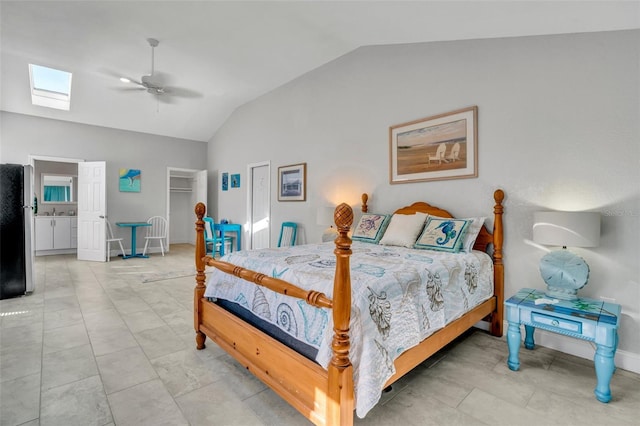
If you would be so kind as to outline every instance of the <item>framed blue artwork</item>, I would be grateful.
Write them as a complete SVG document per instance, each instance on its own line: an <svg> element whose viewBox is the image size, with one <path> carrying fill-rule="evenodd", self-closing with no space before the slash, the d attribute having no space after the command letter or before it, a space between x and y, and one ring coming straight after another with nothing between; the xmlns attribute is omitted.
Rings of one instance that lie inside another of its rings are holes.
<svg viewBox="0 0 640 426"><path fill-rule="evenodd" d="M227 191L229 186L228 187L229 181L229 175L227 172L223 172L222 174L221 183L222 188L221 186L222 191Z"/></svg>
<svg viewBox="0 0 640 426"><path fill-rule="evenodd" d="M306 201L306 163L294 164L296 165L283 166L278 168L278 201Z"/></svg>
<svg viewBox="0 0 640 426"><path fill-rule="evenodd" d="M133 169L119 168L119 188L120 192L141 192L141 170L137 169Z"/></svg>
<svg viewBox="0 0 640 426"><path fill-rule="evenodd" d="M231 187L234 188L240 188L240 174L235 174L231 175Z"/></svg>

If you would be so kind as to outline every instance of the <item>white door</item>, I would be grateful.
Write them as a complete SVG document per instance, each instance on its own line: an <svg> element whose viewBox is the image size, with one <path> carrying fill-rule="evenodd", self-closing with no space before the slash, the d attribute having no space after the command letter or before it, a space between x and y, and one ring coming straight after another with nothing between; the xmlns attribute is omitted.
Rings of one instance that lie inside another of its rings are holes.
<svg viewBox="0 0 640 426"><path fill-rule="evenodd" d="M197 202L201 202L207 205L207 170L202 170L195 173L195 185L196 203L194 203L194 207Z"/></svg>
<svg viewBox="0 0 640 426"><path fill-rule="evenodd" d="M106 261L106 238L105 234L106 200L106 162L78 162L78 230L77 228L78 238L77 256L78 260L100 261Z"/></svg>
<svg viewBox="0 0 640 426"><path fill-rule="evenodd" d="M249 199L248 206L249 229L248 230L249 236L248 240L250 249L268 248L270 244L270 166L268 162L266 163L253 164L248 166L249 183L250 183L248 194Z"/></svg>

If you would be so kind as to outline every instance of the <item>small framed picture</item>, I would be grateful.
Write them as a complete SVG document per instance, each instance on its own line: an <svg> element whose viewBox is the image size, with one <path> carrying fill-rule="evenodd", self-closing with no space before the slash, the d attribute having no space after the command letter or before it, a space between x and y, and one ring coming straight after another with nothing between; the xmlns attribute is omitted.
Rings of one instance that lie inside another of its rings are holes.
<svg viewBox="0 0 640 426"><path fill-rule="evenodd" d="M221 187L222 191L227 191L229 187L229 175L227 172L223 172L222 174L221 183Z"/></svg>
<svg viewBox="0 0 640 426"><path fill-rule="evenodd" d="M231 177L231 188L240 188L240 174L232 174Z"/></svg>
<svg viewBox="0 0 640 426"><path fill-rule="evenodd" d="M141 170L137 169L133 169L119 168L119 188L120 192L141 192Z"/></svg>
<svg viewBox="0 0 640 426"><path fill-rule="evenodd" d="M278 168L278 201L306 201L306 163L294 164L296 165L283 166Z"/></svg>

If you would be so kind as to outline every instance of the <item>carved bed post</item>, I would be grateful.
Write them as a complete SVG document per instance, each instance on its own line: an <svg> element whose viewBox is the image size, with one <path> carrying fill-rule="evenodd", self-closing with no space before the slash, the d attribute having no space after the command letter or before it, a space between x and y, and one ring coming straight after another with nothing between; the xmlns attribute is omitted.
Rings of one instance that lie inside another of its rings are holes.
<svg viewBox="0 0 640 426"><path fill-rule="evenodd" d="M493 231L494 247L494 251L493 255L494 261L494 292L497 304L495 313L491 316L491 334L500 337L503 333L504 288L504 267L502 259L503 233L503 221L502 223L504 192L499 189L494 192L494 199L496 203L494 207L494 227Z"/></svg>
<svg viewBox="0 0 640 426"><path fill-rule="evenodd" d="M368 204L367 206L368 199L368 195L367 193L363 193L361 197L362 200L362 204L361 209L362 213L367 213L368 211Z"/></svg>
<svg viewBox="0 0 640 426"><path fill-rule="evenodd" d="M200 202L195 206L195 212L197 219L195 228L196 232L195 261L197 273L196 276L196 285L194 291L194 326L196 333L196 346L199 350L205 348L205 343L206 335L200 331L199 327L202 321L201 315L201 300L204 296L205 288L205 273L204 275L205 264L203 258L206 254L204 238L204 223L203 218L206 212L206 208L204 204Z"/></svg>
<svg viewBox="0 0 640 426"><path fill-rule="evenodd" d="M335 208L334 218L339 234L335 241L336 268L334 281L333 300L333 307L334 335L332 343L333 356L328 368L327 410L326 425L352 425L353 421L354 400L353 383L353 368L349 358L350 343L349 332L351 301L350 265L351 241L348 234L354 218L352 208L348 205L343 203Z"/></svg>

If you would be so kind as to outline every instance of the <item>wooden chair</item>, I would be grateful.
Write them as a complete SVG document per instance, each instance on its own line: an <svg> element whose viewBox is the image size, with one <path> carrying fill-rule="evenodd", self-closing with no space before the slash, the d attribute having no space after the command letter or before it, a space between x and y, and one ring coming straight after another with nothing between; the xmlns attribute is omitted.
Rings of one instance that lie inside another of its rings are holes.
<svg viewBox="0 0 640 426"><path fill-rule="evenodd" d="M152 225L150 227L146 227L147 233L145 237L145 244L143 252L143 255L145 255L150 241L157 240L160 244L162 255L164 257L164 241L166 238L167 222L165 218L160 216L153 216L146 221Z"/></svg>
<svg viewBox="0 0 640 426"><path fill-rule="evenodd" d="M207 255L211 254L214 258L216 251L219 255L221 252L221 248L222 244L229 243L231 250L229 251L233 251L233 238L229 236L225 236L224 242L220 237L219 233L215 231L215 223L213 218L209 217L204 217L203 219L205 223L205 247Z"/></svg>
<svg viewBox="0 0 640 426"><path fill-rule="evenodd" d="M460 159L459 157L460 147L460 143L455 143L453 146L449 156L447 157L447 161L450 162L456 161Z"/></svg>
<svg viewBox="0 0 640 426"><path fill-rule="evenodd" d="M113 242L117 242L121 249L122 255L124 258L125 253L122 242L124 238L115 238L112 229L110 222L107 220L105 220L107 233L106 238L107 250L106 255L108 263L110 260L110 244Z"/></svg>
<svg viewBox="0 0 640 426"><path fill-rule="evenodd" d="M294 246L296 242L297 230L297 223L291 222L283 222L281 228L280 234L278 242L278 247Z"/></svg>
<svg viewBox="0 0 640 426"><path fill-rule="evenodd" d="M428 155L428 164L430 164L432 160L434 161L438 161L439 164L442 164L442 161L445 159L446 145L445 143L440 143L436 151L435 155Z"/></svg>

